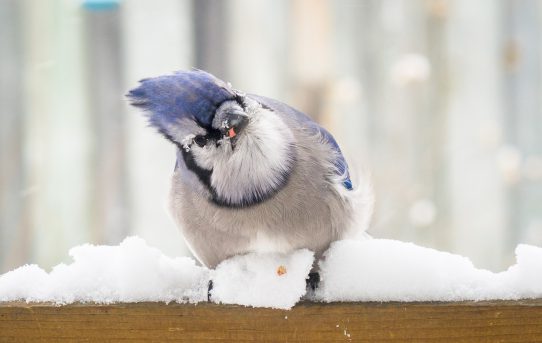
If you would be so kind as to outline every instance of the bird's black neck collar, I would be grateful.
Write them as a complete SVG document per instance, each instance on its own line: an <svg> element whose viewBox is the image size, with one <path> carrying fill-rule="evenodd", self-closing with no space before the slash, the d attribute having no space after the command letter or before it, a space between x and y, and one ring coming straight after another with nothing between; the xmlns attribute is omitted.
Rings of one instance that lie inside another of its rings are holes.
<svg viewBox="0 0 542 343"><path fill-rule="evenodd" d="M196 164L194 156L191 150L187 150L182 148L178 149L181 156L187 169L195 174L200 182L208 191L210 195L209 201L215 205L220 207L235 208L237 209L246 208L258 205L272 198L282 189L286 186L293 171L293 168L287 172L283 172L278 178L277 186L271 191L261 194L253 193L244 198L242 202L238 203L233 203L224 199L218 195L216 190L211 183L212 170L202 168ZM293 162L292 166L296 164Z"/></svg>

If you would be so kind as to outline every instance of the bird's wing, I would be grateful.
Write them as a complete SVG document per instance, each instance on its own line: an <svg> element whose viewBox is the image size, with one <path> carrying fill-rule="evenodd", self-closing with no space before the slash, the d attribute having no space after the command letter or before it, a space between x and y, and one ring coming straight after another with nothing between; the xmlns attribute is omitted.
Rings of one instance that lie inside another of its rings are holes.
<svg viewBox="0 0 542 343"><path fill-rule="evenodd" d="M247 96L255 100L264 106L276 112L285 114L285 115L293 117L303 126L310 131L321 135L324 140L328 142L328 143L336 153L333 162L336 168L337 175L341 177L342 183L345 188L349 190L353 190L353 185L349 174L348 165L344 157L338 144L332 135L326 129L322 127L307 115L279 101L269 98L252 94L248 94Z"/></svg>

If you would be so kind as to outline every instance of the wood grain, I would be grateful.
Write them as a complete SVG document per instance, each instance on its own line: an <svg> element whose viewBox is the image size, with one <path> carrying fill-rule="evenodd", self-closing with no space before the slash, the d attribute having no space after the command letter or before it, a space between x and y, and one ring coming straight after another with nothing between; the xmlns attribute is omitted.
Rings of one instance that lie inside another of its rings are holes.
<svg viewBox="0 0 542 343"><path fill-rule="evenodd" d="M0 342L39 341L43 342L76 341L166 341L171 340L183 342L219 341L306 342L406 342L542 342L542 299L537 300L482 302L436 303L301 303L289 311L205 303L199 304L179 304L149 303L105 305L89 304L80 304L61 306L46 304L0 303Z"/></svg>

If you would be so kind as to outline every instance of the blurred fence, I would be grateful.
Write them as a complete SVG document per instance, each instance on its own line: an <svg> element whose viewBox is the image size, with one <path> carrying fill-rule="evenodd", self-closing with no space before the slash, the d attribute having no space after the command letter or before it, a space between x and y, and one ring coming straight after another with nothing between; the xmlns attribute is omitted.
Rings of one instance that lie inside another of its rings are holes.
<svg viewBox="0 0 542 343"><path fill-rule="evenodd" d="M0 0L0 273L28 261L50 267L65 258L68 247L85 242L117 244L125 235L138 234L170 255L187 254L181 237L167 216L164 205L174 161L173 147L149 130L138 112L127 107L122 95L141 78L193 67L205 69L231 82L237 88L281 99L312 115L335 134L353 167L371 169L377 197L377 208L371 232L374 236L406 240L467 255L479 266L497 270L510 263L517 242L542 243L542 2L533 0L473 1L426 0L342 1L161 0L157 1L36 1Z"/></svg>

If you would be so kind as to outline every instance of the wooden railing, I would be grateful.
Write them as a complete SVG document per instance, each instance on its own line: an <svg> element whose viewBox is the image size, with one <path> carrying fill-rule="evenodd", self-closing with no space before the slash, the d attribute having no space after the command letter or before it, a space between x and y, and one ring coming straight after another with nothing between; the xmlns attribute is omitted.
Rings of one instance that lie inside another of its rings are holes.
<svg viewBox="0 0 542 343"><path fill-rule="evenodd" d="M542 299L536 300L444 303L301 303L289 311L205 303L195 304L181 304L147 303L104 305L92 304L80 304L61 306L48 304L0 303L0 342L25 341L31 342L86 341L153 341L157 342L170 340L186 342L221 341L313 342L351 341L356 342L531 342L542 341Z"/></svg>

